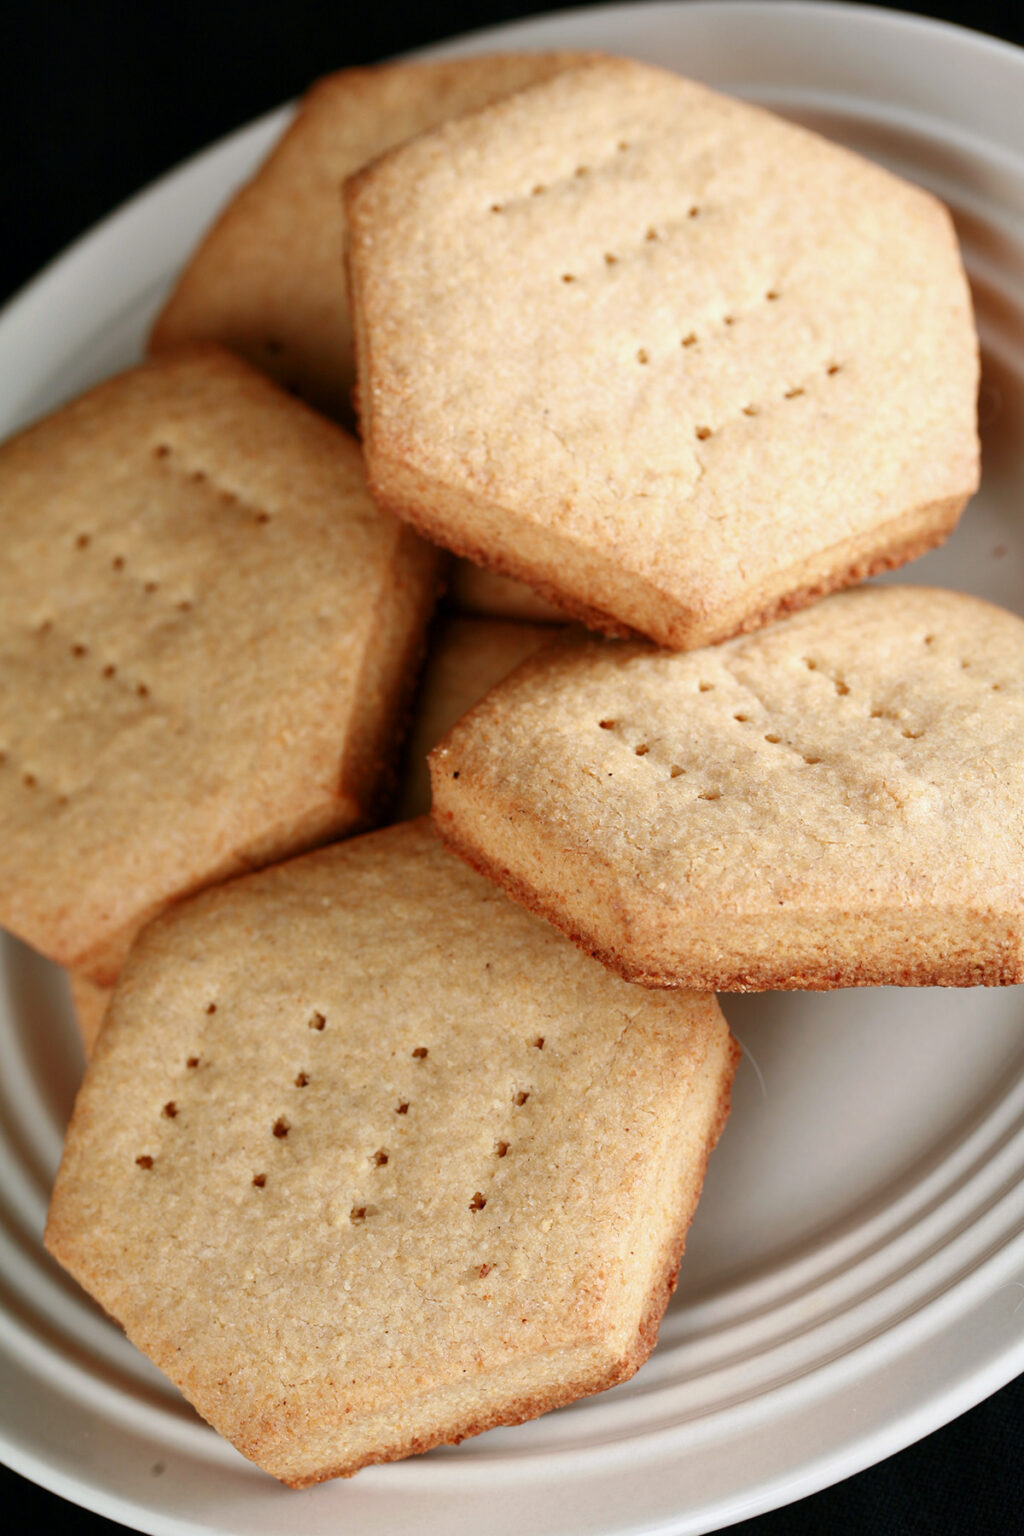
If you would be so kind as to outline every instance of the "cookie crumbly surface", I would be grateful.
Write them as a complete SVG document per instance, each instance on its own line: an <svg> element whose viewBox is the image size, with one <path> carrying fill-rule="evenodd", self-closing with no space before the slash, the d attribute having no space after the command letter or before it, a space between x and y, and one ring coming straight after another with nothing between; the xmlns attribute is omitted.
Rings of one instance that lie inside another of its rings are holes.
<svg viewBox="0 0 1024 1536"><path fill-rule="evenodd" d="M947 536L979 477L975 408L979 361L968 290L949 214L932 196L820 137L662 70L610 58L567 71L395 149L347 183L348 253L364 443L374 497L450 549L523 580L595 628L644 634L671 648L690 648L760 624L821 594L918 555Z"/></svg>
<svg viewBox="0 0 1024 1536"><path fill-rule="evenodd" d="M1024 981L1024 621L966 594L893 585L843 593L760 632L700 652L676 654L633 643L598 642L529 660L460 722L431 756L434 821L450 845L620 973L648 985L748 990L866 985L975 985Z"/></svg>
<svg viewBox="0 0 1024 1536"><path fill-rule="evenodd" d="M367 824L375 813L434 595L436 554L405 525L373 507L355 441L216 346L186 348L107 382L0 447L0 656L0 922L44 953L102 985L112 982L134 931L172 898Z"/></svg>
<svg viewBox="0 0 1024 1536"><path fill-rule="evenodd" d="M296 1487L532 1416L629 1376L648 1354L669 1295L710 1150L725 1119L736 1051L713 996L649 993L619 981L446 852L423 821L368 835L204 894L170 911L144 932L125 967L76 1106L47 1224L47 1246L217 1428L263 1468Z"/></svg>

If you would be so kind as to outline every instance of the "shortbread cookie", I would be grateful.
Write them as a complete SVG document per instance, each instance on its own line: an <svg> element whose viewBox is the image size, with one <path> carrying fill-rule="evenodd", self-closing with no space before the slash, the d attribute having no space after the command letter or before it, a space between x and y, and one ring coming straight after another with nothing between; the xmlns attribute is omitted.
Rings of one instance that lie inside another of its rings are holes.
<svg viewBox="0 0 1024 1536"><path fill-rule="evenodd" d="M340 187L346 177L389 148L456 115L471 111L579 62L585 54L553 52L398 64L338 72L317 82L302 100L292 124L252 180L234 196L197 250L157 320L149 340L155 352L187 340L216 339L330 415L347 418L354 375L351 329L342 263L345 234Z"/></svg>
<svg viewBox="0 0 1024 1536"><path fill-rule="evenodd" d="M367 824L375 810L434 592L435 552L370 502L355 441L219 348L203 346L169 355L101 386L0 448L0 644L5 660L0 688L0 923L51 957L102 984L111 983L137 927L177 896Z"/></svg>
<svg viewBox="0 0 1024 1536"><path fill-rule="evenodd" d="M373 496L448 548L524 580L596 628L642 633L676 649L727 637L873 571L914 557L946 537L977 481L977 348L967 287L949 214L933 197L813 134L673 75L626 60L604 60L565 73L399 147L348 182L349 260L364 444Z"/></svg>
<svg viewBox="0 0 1024 1536"><path fill-rule="evenodd" d="M435 820L450 845L624 976L651 985L749 990L867 985L975 985L1024 981L1024 621L969 596L888 586L845 593L759 633L694 654L671 654L640 645L599 642L530 660L459 723L431 757Z"/></svg>
<svg viewBox="0 0 1024 1536"><path fill-rule="evenodd" d="M710 1151L726 1116L735 1049L712 996L645 993L617 980L448 854L423 822L394 827L262 873L179 906L144 933L127 963L75 1109L47 1226L47 1246L222 1434L273 1475L299 1487L534 1415L631 1375L653 1347Z"/></svg>
<svg viewBox="0 0 1024 1536"><path fill-rule="evenodd" d="M429 751L464 713L517 666L558 634L550 626L454 616L437 622L415 700L397 806L398 818L405 819L423 814L430 809L430 783L426 760Z"/></svg>
<svg viewBox="0 0 1024 1536"><path fill-rule="evenodd" d="M83 1049L87 1058L91 1056L112 995L113 986L101 986L91 981L86 977L74 972L68 972L68 981L74 1017L81 1037Z"/></svg>

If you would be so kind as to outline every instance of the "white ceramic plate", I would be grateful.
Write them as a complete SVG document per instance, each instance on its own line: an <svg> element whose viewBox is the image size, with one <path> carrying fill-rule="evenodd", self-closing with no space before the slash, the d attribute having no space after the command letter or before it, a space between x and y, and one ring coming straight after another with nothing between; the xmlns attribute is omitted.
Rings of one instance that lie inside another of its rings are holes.
<svg viewBox="0 0 1024 1536"><path fill-rule="evenodd" d="M302 1494L302 1530L492 1536L707 1531L806 1494L893 1452L977 1402L1024 1368L1024 1002L1019 989L959 992L873 991L726 999L726 1012L749 1053L738 1075L733 1120L712 1164L681 1279L655 1354L631 1383L533 1423ZM802 120L937 190L955 209L976 294L984 352L985 486L951 542L899 577L965 588L1021 611L1024 594L1024 54L965 32L870 9L729 1L723 4L633 5L567 14L476 36L447 52L502 47L600 47L669 65ZM60 1494L146 1532L284 1536L294 1530L300 1506L213 1434L42 1252L39 1234L82 1061L60 975L9 940L0 956L0 1452L10 1465ZM286 116L277 112L206 153L129 205L52 266L0 319L0 436L134 358L166 285L212 213L275 139Z"/></svg>

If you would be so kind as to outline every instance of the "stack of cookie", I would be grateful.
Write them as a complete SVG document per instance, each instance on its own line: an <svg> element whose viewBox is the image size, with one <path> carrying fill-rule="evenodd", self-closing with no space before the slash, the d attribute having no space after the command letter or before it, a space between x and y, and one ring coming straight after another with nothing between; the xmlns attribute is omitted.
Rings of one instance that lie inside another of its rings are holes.
<svg viewBox="0 0 1024 1536"><path fill-rule="evenodd" d="M1024 628L1014 617L956 594L878 587L814 599L918 555L946 537L977 482L977 341L951 221L933 198L814 136L656 69L592 56L534 55L354 72L317 85L277 150L213 228L154 327L151 359L0 449L0 497L11 554L0 609L10 680L4 683L0 919L73 972L96 1039L51 1206L47 1244L215 1426L257 1463L295 1487L531 1416L628 1376L652 1347L728 1097L736 1056L714 990L1022 979ZM336 842L385 818L406 711L422 652L428 655L394 821L426 810L429 747L437 839L423 818ZM426 633L446 561L451 551L449 611ZM344 429L354 383L363 452ZM612 639L549 627L566 615Z"/></svg>

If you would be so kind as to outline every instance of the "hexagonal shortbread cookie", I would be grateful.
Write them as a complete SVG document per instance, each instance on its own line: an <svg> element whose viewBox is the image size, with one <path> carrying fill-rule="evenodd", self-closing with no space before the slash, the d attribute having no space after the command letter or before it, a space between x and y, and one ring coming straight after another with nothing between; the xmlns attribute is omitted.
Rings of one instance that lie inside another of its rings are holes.
<svg viewBox="0 0 1024 1536"><path fill-rule="evenodd" d="M436 552L371 503L354 441L219 348L187 349L109 381L0 447L0 653L0 922L40 950L101 984L112 982L137 927L175 897L367 824L376 806L434 594Z"/></svg>
<svg viewBox="0 0 1024 1536"><path fill-rule="evenodd" d="M567 72L395 149L348 183L349 261L363 431L371 489L377 500L453 550L523 579L597 628L638 631L676 649L720 639L878 569L911 559L946 536L977 483L977 350L968 291L950 219L935 198L817 136L667 73L625 60L605 60Z"/></svg>
<svg viewBox="0 0 1024 1536"><path fill-rule="evenodd" d="M918 588L877 587L839 595L748 638L686 655L597 641L530 660L463 719L431 756L435 821L451 846L622 974L650 985L748 990L869 985L1011 983L1024 979L1024 621L970 596Z"/></svg>
<svg viewBox="0 0 1024 1536"><path fill-rule="evenodd" d="M306 1484L529 1417L629 1376L648 1354L669 1296L709 1152L725 1119L736 1051L713 996L645 993L613 977L446 852L425 823L406 823L275 868L181 904L144 932L126 964L76 1107L48 1221L47 1245L220 1431L261 1466L292 1485Z"/></svg>

